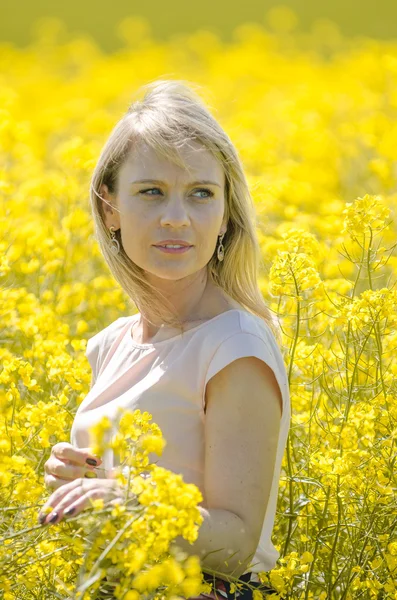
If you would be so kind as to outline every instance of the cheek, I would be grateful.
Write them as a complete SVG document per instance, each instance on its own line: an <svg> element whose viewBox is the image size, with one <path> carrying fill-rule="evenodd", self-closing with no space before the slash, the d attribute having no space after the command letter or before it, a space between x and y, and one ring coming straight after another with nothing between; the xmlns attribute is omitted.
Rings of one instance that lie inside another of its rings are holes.
<svg viewBox="0 0 397 600"><path fill-rule="evenodd" d="M145 237L153 227L156 221L153 216L146 212L133 210L130 206L128 210L124 209L122 214L120 217L120 222L122 230L126 238L132 239L137 238L137 239Z"/></svg>

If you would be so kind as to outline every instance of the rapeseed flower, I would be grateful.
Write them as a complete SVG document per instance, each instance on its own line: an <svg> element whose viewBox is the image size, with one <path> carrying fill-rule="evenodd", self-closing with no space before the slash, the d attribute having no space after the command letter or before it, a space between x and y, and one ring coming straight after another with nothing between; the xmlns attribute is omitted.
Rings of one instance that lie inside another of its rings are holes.
<svg viewBox="0 0 397 600"><path fill-rule="evenodd" d="M211 102L243 158L257 214L257 228L262 257L260 289L279 322L291 393L292 423L279 486L278 508L271 537L280 555L274 570L258 573L260 581L277 589L274 599L297 598L396 599L397 590L395 514L397 413L396 318L396 128L393 111L397 96L397 47L394 42L356 41L353 48L331 24L324 23L303 36L297 32L293 14L284 9L272 13L268 28L246 24L237 27L233 44L226 43L205 31L158 44L144 20L129 18L118 28L126 47L116 54L105 56L91 39L73 36L66 42L59 42L60 24L49 20L28 48L1 47L0 128L0 197L4 215L0 222L0 512L2 525L0 543L0 596L6 600L48 597L89 598L101 588L124 600L177 600L211 590L202 582L200 558L178 553L171 543L180 534L193 543L200 527L200 490L151 463L151 453L160 455L167 441L148 413L121 413L117 431L105 420L92 431L95 451L111 448L127 470L117 475L130 499L110 507L95 499L83 518L78 515L49 532L36 524L36 512L48 493L44 486L43 467L55 442L68 440L75 411L87 394L92 373L84 356L87 338L130 310L128 299L106 270L88 209L89 176L107 134L141 82L171 72L203 84L211 93ZM260 590L253 590L254 600L259 600Z"/></svg>

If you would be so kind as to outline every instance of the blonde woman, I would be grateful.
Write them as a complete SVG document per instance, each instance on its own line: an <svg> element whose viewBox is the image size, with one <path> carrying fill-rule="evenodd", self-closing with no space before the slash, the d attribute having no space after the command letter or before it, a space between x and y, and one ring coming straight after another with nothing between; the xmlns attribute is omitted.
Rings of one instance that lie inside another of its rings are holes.
<svg viewBox="0 0 397 600"><path fill-rule="evenodd" d="M118 408L147 410L161 429L167 443L161 458L153 457L158 465L183 475L185 481L196 484L204 496L200 508L204 519L194 546L182 539L177 540L186 551L200 556L204 573L208 568L259 586L258 572L274 569L279 553L271 542L281 466L290 424L290 402L287 376L277 326L258 288L257 275L261 256L255 228L255 212L243 168L232 142L192 86L180 81L160 80L144 86L144 99L135 101L114 128L104 146L91 180L91 201L97 241L112 274L140 312L117 319L87 341L87 356L93 371L91 390L77 410L71 433L71 444L59 444L46 465L46 484L59 494L56 510L46 521L58 522L69 513L76 514L89 505L88 496L110 496L112 480L107 476L119 463L111 450L101 457L99 470L91 462L82 497L81 486L85 461L89 456L88 429L105 415L117 426ZM231 597L228 580L217 577L213 597ZM244 600L253 594L247 589Z"/></svg>

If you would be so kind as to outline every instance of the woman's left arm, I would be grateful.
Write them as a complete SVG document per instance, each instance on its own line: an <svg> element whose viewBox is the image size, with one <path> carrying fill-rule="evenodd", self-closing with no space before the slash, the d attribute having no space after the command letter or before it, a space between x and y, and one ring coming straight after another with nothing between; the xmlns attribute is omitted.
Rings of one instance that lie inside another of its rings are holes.
<svg viewBox="0 0 397 600"><path fill-rule="evenodd" d="M240 578L252 560L259 540L271 488L276 458L282 411L282 398L280 389L272 369L263 361L253 356L247 356L233 361L213 376L209 381L206 388L205 439L205 465L204 484L207 507L198 506L204 520L200 527L197 539L192 545L180 536L174 541L189 554L198 554L202 560L202 566Z"/></svg>

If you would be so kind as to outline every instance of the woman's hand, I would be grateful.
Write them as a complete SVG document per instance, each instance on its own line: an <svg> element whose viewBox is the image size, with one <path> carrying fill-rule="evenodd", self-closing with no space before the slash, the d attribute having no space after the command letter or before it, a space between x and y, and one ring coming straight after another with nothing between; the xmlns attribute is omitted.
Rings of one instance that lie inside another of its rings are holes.
<svg viewBox="0 0 397 600"><path fill-rule="evenodd" d="M66 442L60 442L52 446L51 455L44 465L45 474L44 479L46 489L50 491L65 485L78 478L91 477L108 477L103 468L96 468L102 463L102 459L93 455L90 448L79 449Z"/></svg>
<svg viewBox="0 0 397 600"><path fill-rule="evenodd" d="M125 488L115 479L104 479L100 478L94 479L78 478L59 487L49 498L40 511L39 516L39 524L53 524L58 523L65 516L77 515L86 508L91 506L90 500L101 498L106 502L103 503L112 505L124 502L126 495ZM52 512L47 514L48 507L52 507ZM69 509L69 513L65 514L66 509Z"/></svg>

